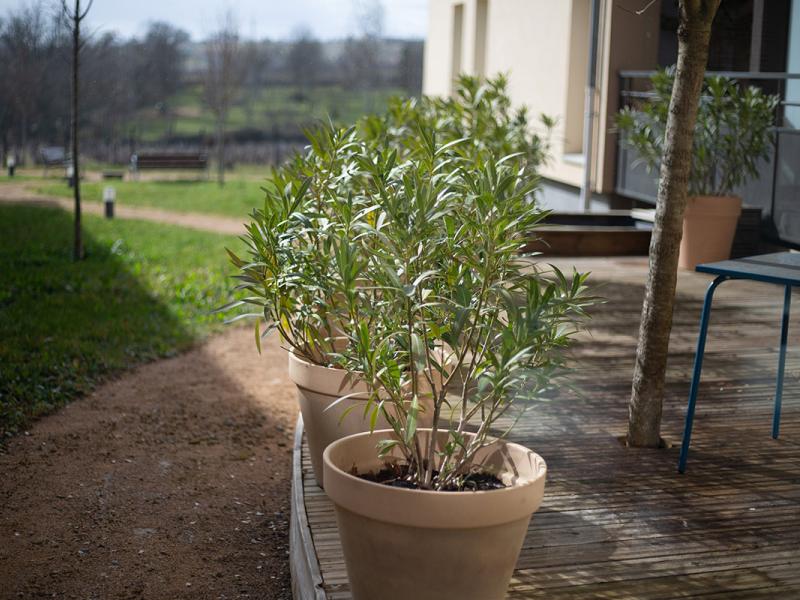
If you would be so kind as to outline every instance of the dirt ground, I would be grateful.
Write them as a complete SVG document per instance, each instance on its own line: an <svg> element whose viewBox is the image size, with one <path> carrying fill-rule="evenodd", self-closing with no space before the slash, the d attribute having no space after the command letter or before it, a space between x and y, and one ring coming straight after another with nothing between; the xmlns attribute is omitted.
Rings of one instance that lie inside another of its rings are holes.
<svg viewBox="0 0 800 600"><path fill-rule="evenodd" d="M28 433L11 440L0 456L0 598L137 598L282 599L291 597L288 563L288 533L292 437L297 412L294 389L286 376L286 358L274 337L258 356L250 328L232 328L186 354L140 367L35 424Z"/></svg>
<svg viewBox="0 0 800 600"><path fill-rule="evenodd" d="M114 213L116 218L145 220L180 226L198 230L225 234L238 235L242 234L244 230L242 220L216 215L211 215L196 213L183 213L155 208L135 206L116 206ZM23 203L39 203L61 208L68 211L73 211L73 199L51 197L37 193L24 184L25 183L0 185L0 202ZM83 200L81 210L85 213L103 216L105 208L102 203Z"/></svg>

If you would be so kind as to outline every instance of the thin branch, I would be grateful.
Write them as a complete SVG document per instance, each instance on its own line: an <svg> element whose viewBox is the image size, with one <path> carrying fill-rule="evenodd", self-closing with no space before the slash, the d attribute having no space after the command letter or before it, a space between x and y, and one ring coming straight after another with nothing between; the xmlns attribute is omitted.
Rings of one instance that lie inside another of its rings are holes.
<svg viewBox="0 0 800 600"><path fill-rule="evenodd" d="M89 11L90 11L93 4L94 0L89 0L89 2L86 8L83 12L79 17L79 20L83 20L87 15ZM654 3L655 0L653 0Z"/></svg>
<svg viewBox="0 0 800 600"><path fill-rule="evenodd" d="M66 0L61 0L61 4L63 12L67 16L69 20L79 22L83 21L88 14L92 7L94 0L89 0L88 4L85 10L79 13L76 11L68 8Z"/></svg>
<svg viewBox="0 0 800 600"><path fill-rule="evenodd" d="M617 4L616 7L630 14L635 14L633 15L639 16L643 15L652 5L656 3L657 0L650 0L642 9L634 11L629 10L620 4Z"/></svg>

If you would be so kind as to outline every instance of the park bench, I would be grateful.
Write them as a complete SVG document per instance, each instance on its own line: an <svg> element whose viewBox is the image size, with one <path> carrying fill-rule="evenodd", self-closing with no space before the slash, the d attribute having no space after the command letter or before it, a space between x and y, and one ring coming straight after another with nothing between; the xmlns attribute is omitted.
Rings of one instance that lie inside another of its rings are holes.
<svg viewBox="0 0 800 600"><path fill-rule="evenodd" d="M64 148L57 146L47 146L39 148L39 157L40 163L45 167L45 176L49 167L57 167L62 168L67 166L68 158L69 158Z"/></svg>
<svg viewBox="0 0 800 600"><path fill-rule="evenodd" d="M208 160L206 153L136 153L131 156L131 170L134 175L143 170L185 170L204 171L207 176Z"/></svg>

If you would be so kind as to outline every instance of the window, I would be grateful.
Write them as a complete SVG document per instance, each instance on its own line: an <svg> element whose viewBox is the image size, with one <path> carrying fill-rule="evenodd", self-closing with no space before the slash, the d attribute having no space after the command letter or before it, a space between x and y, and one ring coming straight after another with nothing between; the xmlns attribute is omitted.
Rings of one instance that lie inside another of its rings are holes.
<svg viewBox="0 0 800 600"><path fill-rule="evenodd" d="M727 0L721 3L713 24L707 69L713 71L784 71L786 67L787 33L791 0ZM674 65L677 59L677 40L678 10L676 2L665 2L661 3L661 20L658 61L660 66Z"/></svg>

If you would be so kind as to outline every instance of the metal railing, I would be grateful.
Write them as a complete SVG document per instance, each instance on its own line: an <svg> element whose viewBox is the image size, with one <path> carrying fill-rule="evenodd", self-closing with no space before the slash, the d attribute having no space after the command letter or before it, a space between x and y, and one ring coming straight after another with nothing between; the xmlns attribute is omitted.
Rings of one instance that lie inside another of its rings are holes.
<svg viewBox="0 0 800 600"><path fill-rule="evenodd" d="M776 108L774 134L774 146L769 158L760 165L758 178L735 190L736 194L742 197L746 206L760 208L762 212L762 235L767 238L794 246L800 246L800 129L787 119L787 108L797 107L800 118L800 101L787 100L786 95L789 81L798 80L798 98L800 98L800 74L792 73L726 72L708 72L706 76L723 76L736 80L742 85L755 85L772 94L777 94L781 100ZM655 203L657 190L657 173L651 173L639 162L635 151L625 145L619 137L617 143L616 194L647 203ZM619 108L633 105L653 96L648 90L650 78L656 71L625 70L619 72Z"/></svg>

